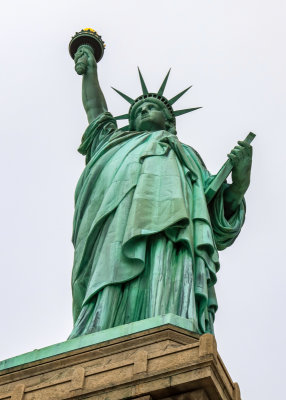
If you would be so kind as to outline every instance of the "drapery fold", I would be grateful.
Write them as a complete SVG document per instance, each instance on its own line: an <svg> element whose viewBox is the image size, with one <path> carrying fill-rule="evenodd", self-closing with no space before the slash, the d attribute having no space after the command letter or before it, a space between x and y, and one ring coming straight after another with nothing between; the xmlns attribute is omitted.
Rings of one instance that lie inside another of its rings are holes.
<svg viewBox="0 0 286 400"><path fill-rule="evenodd" d="M101 329L97 324L99 310L114 316L105 323L108 327L125 322L150 317L159 310L153 304L159 304L158 295L163 306L159 313L171 312L193 319L195 332L213 332L213 322L217 304L214 287L219 266L218 251L232 244L239 233L244 220L245 207L244 202L228 221L224 216L223 193L226 183L208 207L204 195L204 190L212 178L194 150L188 146L180 143L176 136L166 131L148 132L123 132L117 129L116 122L110 113L103 113L86 129L79 151L86 156L87 165L80 178L75 192L75 210L73 230L73 241L75 252L72 280L73 296L73 311L75 327L71 337ZM181 303L173 307L164 299L167 294L159 290L151 290L154 285L158 288L163 278L156 272L160 256L164 262L164 273L168 278L175 294L183 293ZM130 311L131 316L121 318L119 314L125 315L121 305L130 298L137 298L135 292L143 293L147 288L155 296L143 306L139 297L140 311ZM117 298L116 311L107 311L110 305L106 299L100 304L100 298L106 297L106 291ZM171 261L162 252L162 248L170 255ZM175 282L181 282L182 288ZM177 280L172 277L177 273ZM182 278L187 274L189 279Z"/></svg>

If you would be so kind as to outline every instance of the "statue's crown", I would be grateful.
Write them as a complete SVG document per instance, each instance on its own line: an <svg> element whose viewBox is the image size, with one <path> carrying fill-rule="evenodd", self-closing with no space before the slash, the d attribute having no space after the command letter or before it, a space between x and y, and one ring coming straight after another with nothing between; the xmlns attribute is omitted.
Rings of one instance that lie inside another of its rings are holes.
<svg viewBox="0 0 286 400"><path fill-rule="evenodd" d="M187 88L169 100L165 97L163 95L169 77L170 69L168 72L159 89L157 93L153 93L149 92L146 85L140 70L138 67L139 76L142 90L144 93L135 99L131 98L125 94L114 88L112 88L130 104L130 108L128 114L126 114L115 117L116 120L128 119L130 120L131 113L133 108L139 101L143 100L154 99L154 98L158 100L168 109L170 113L173 118L175 124L175 117L191 112L202 107L198 107L174 111L172 105L191 88L191 86ZM120 129L123 130L129 130L129 125L128 125Z"/></svg>
<svg viewBox="0 0 286 400"><path fill-rule="evenodd" d="M102 38L94 29L90 28L86 28L79 31L81 32L76 32L74 36L72 37L70 42L69 45L69 52L72 58L74 59L75 54L80 45L89 45L93 50L96 61L99 62L103 56L104 52L104 50L106 46Z"/></svg>

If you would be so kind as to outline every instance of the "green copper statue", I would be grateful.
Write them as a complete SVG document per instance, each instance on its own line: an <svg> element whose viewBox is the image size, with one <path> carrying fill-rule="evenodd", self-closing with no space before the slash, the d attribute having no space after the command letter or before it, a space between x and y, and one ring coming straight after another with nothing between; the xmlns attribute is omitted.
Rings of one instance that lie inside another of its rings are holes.
<svg viewBox="0 0 286 400"><path fill-rule="evenodd" d="M232 184L223 183L210 199L206 199L206 192L216 177L209 173L197 152L191 147L179 142L176 131L176 117L196 108L174 111L172 106L187 89L168 101L163 95L169 72L157 93L150 93L139 70L143 94L134 100L121 92L117 91L131 105L128 114L115 118L108 111L107 105L99 84L94 50L90 44L83 44L74 51L75 69L82 77L82 98L89 124L83 136L79 152L86 156L86 166L79 180L75 194L75 210L73 232L73 242L75 250L72 279L74 327L70 338L163 314L171 313L190 319L192 330L199 333L213 332L213 325L217 304L214 286L219 265L218 250L223 250L234 242L240 231L245 219L245 203L243 197L250 183L252 152L249 140L241 141L228 155L232 169ZM118 129L116 119L128 118L129 126Z"/></svg>

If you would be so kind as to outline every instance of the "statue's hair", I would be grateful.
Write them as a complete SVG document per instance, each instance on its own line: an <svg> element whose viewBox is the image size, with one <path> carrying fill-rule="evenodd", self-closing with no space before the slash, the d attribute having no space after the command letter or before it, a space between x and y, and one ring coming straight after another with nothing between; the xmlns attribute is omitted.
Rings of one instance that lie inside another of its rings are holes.
<svg viewBox="0 0 286 400"><path fill-rule="evenodd" d="M166 123L166 130L173 134L177 135L176 128L176 123L175 118L164 104L163 102L155 98L149 97L138 102L132 107L131 112L129 118L130 130L135 130L135 120L134 115L136 111L136 109L144 103L148 102L149 103L153 103L159 106L163 113L165 117Z"/></svg>

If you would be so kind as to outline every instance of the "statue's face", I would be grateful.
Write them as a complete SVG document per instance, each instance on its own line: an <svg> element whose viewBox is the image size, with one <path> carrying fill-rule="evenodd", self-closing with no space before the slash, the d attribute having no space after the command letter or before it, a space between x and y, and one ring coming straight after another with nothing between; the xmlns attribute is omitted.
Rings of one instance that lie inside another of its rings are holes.
<svg viewBox="0 0 286 400"><path fill-rule="evenodd" d="M153 102L144 101L142 104L137 107L133 115L135 128L138 131L151 131L164 130L166 127L166 122L165 115L161 107L157 104Z"/></svg>

